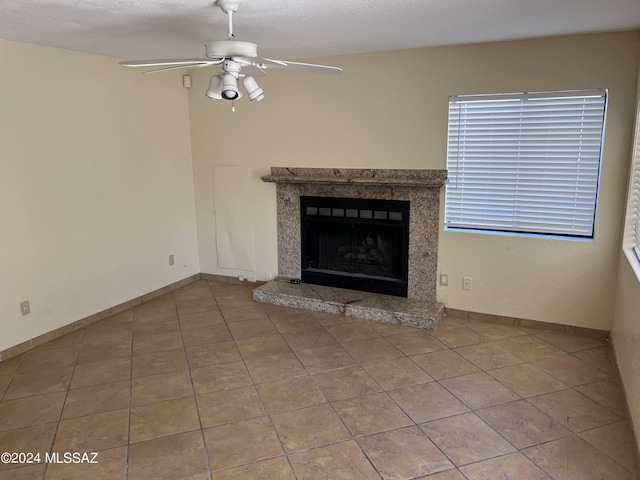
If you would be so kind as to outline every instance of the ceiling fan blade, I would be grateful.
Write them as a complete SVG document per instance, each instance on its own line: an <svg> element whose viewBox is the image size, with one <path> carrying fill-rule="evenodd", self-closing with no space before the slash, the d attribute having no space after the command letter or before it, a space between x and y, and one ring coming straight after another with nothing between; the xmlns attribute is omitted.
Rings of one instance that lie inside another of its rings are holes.
<svg viewBox="0 0 640 480"><path fill-rule="evenodd" d="M262 59L256 59L256 61L269 63L264 65L265 68L284 69L304 71L313 73L332 74L339 74L343 72L342 68L337 67L297 62L278 60L264 58Z"/></svg>
<svg viewBox="0 0 640 480"><path fill-rule="evenodd" d="M155 73L168 71L173 70L183 69L200 68L213 66L216 64L205 64L202 63L198 64L191 64L179 65L168 67L150 70L142 72L144 74L151 74Z"/></svg>
<svg viewBox="0 0 640 480"><path fill-rule="evenodd" d="M131 67L143 67L166 66L172 67L173 66L182 66L189 65L187 66L200 65L204 66L221 64L224 60L224 58L217 59L201 58L185 58L183 59L164 59L146 60L124 61L119 62L120 65Z"/></svg>

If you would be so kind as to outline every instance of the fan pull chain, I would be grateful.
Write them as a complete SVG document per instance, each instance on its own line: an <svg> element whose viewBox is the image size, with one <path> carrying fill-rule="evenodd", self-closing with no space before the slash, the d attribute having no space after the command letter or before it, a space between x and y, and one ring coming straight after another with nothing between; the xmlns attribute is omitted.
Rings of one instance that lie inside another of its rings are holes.
<svg viewBox="0 0 640 480"><path fill-rule="evenodd" d="M236 101L232 100L232 112L235 112L235 102Z"/></svg>

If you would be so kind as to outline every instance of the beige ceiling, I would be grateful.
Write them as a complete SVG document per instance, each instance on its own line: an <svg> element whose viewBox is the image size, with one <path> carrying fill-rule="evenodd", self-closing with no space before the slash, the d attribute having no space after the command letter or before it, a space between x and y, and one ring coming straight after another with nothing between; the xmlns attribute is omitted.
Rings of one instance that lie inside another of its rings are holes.
<svg viewBox="0 0 640 480"><path fill-rule="evenodd" d="M257 43L259 56L292 60L346 54L432 46L507 40L566 34L633 29L640 28L640 0L290 0L244 0L234 18L234 30L238 39ZM226 38L226 16L209 0L0 0L0 38L131 59L203 56L205 43Z"/></svg>

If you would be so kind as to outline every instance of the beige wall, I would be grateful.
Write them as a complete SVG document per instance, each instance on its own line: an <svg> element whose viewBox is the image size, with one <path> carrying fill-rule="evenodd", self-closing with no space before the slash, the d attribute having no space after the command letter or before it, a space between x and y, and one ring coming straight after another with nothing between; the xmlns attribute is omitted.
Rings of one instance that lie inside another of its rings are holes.
<svg viewBox="0 0 640 480"><path fill-rule="evenodd" d="M640 272L640 263L632 256L629 260L624 252L620 251L619 258L619 264L613 322L611 330L612 344L627 397L627 402L635 429L636 442L640 445L640 279L637 272ZM636 122L640 122L640 75L639 75L637 104L638 108L638 116ZM636 124L636 135L640 134L640 124ZM635 262L636 271L631 266L631 261ZM636 142L640 142L640 138L636 138Z"/></svg>
<svg viewBox="0 0 640 480"><path fill-rule="evenodd" d="M277 272L276 241L275 186L258 180L272 166L372 168L446 168L446 132L449 95L593 88L608 88L610 93L595 242L584 242L447 232L441 232L438 271L449 274L449 287L439 287L438 299L453 308L606 330L610 329L619 252L621 224L640 48L640 32L577 36L477 45L421 49L387 53L346 56L319 60L345 69L341 76L314 75L297 72L272 71L258 81L265 91L265 100L255 104L241 98L232 114L230 102L210 102L204 95L212 71L193 70L193 87L189 93L199 253L202 272L225 275L253 275L262 280ZM224 184L243 177L239 190L214 189L214 184ZM213 181L213 171L247 172L245 176L234 175ZM462 276L473 278L473 290L462 291ZM242 242L244 247L234 250L223 246L232 238ZM243 208L235 215L228 214L242 198Z"/></svg>
<svg viewBox="0 0 640 480"><path fill-rule="evenodd" d="M181 73L147 76L118 66L116 59L0 40L0 218L3 224L0 239L0 351L34 337L199 272L196 240L187 94L181 85ZM19 302L29 299L32 314L21 317ZM175 254L176 265L168 266L169 254Z"/></svg>

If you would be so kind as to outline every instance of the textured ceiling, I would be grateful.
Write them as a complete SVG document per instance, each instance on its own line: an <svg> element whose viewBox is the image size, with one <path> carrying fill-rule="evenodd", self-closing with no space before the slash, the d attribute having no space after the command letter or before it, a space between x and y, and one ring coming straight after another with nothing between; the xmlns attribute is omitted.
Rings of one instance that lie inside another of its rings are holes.
<svg viewBox="0 0 640 480"><path fill-rule="evenodd" d="M237 39L258 43L260 56L292 60L308 58L429 46L484 42L578 33L633 29L640 28L640 0L317 0L244 0L234 18L234 29ZM226 38L226 16L209 0L0 0L0 38L131 59L186 57L203 56L205 43Z"/></svg>

